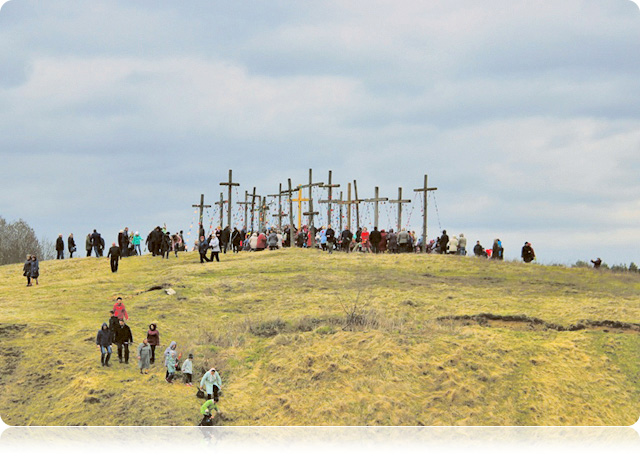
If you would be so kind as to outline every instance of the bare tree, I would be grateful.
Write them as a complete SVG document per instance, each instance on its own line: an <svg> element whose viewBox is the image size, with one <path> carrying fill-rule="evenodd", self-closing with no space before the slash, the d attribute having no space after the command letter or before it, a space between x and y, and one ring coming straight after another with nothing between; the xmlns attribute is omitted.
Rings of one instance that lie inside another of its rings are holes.
<svg viewBox="0 0 640 456"><path fill-rule="evenodd" d="M0 216L0 264L20 263L24 260L27 254L36 254L40 260L44 258L42 249L34 231L25 221L21 219L12 223L8 223Z"/></svg>

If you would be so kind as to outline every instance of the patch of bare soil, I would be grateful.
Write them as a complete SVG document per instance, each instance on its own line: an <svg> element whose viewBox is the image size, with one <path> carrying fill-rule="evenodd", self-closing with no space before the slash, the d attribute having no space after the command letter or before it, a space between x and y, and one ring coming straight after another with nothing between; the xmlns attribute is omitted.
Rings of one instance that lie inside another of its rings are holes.
<svg viewBox="0 0 640 456"><path fill-rule="evenodd" d="M517 330L540 331L544 330L567 331L576 331L589 329L615 333L631 333L636 334L640 333L640 324L622 322L610 320L595 321L593 320L580 320L578 323L565 326L547 322L541 319L524 315L499 315L488 313L483 313L475 315L455 315L438 317L437 321L453 321L464 325L475 324L487 327L499 327Z"/></svg>

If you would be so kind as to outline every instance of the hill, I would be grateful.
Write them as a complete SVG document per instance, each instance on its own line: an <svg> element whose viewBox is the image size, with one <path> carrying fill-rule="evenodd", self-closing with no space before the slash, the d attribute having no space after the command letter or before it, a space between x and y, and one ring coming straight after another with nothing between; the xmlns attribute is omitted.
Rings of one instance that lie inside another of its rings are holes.
<svg viewBox="0 0 640 456"><path fill-rule="evenodd" d="M19 264L0 267L0 416L9 425L196 425L202 400L195 398L195 388L165 383L163 365L156 363L149 375L140 375L136 365L113 364L110 368L101 367L95 336L117 296L122 296L128 310L136 348L150 323L158 323L163 349L173 339L184 356L193 352L196 379L212 364L222 373L221 425L631 425L639 418L640 394L640 275L525 264L453 256L333 254L296 249L280 251L221 255L222 262L201 265L195 252L164 260L147 256L122 259L119 273L111 274L107 259L87 258L42 262L40 286L26 288ZM162 288L170 287L178 293L168 296Z"/></svg>

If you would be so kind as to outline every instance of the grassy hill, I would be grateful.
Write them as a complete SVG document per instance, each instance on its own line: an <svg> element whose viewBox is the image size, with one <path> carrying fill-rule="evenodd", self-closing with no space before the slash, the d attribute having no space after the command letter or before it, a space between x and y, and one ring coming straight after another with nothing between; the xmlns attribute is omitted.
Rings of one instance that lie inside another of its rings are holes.
<svg viewBox="0 0 640 456"><path fill-rule="evenodd" d="M149 375L139 375L135 358L129 366L116 362L109 368L101 367L95 336L117 296L122 296L129 313L136 348L151 321L158 324L163 349L173 339L184 356L194 353L195 377L214 364L222 374L221 425L631 425L640 416L640 326L614 323L640 323L640 275L445 256L333 254L296 249L283 251L221 255L222 262L201 265L195 252L166 260L147 256L122 259L119 273L111 274L107 259L85 258L41 263L41 285L27 288L19 264L0 267L0 417L10 425L196 425L202 400L195 398L195 388L165 383L163 366L157 362ZM147 291L156 285L173 288L178 294L170 296L161 289Z"/></svg>

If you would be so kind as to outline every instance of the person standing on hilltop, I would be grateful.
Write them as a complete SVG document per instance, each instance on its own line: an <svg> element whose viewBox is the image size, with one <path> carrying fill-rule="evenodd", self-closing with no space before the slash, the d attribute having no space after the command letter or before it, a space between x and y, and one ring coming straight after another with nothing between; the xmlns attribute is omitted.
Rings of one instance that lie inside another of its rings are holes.
<svg viewBox="0 0 640 456"><path fill-rule="evenodd" d="M525 242L523 248L522 246L521 256L523 260L525 263L529 263L535 259L535 253L529 242Z"/></svg>
<svg viewBox="0 0 640 456"><path fill-rule="evenodd" d="M149 344L151 348L151 361L150 359L151 364L155 364L155 351L156 347L160 345L160 341L159 332L155 323L149 324L149 329L147 332L147 339Z"/></svg>
<svg viewBox="0 0 640 456"><path fill-rule="evenodd" d="M484 247L481 245L479 239L473 249L475 257L481 257L486 256L486 253Z"/></svg>
<svg viewBox="0 0 640 456"><path fill-rule="evenodd" d="M395 233L393 229L390 229L388 235L388 240L387 245L389 252L393 254L398 253L397 234L398 233Z"/></svg>
<svg viewBox="0 0 640 456"><path fill-rule="evenodd" d="M110 257L110 264L112 273L113 273L117 272L118 268L118 264L121 254L120 250L118 246L116 246L116 243L112 243L112 247L109 250L107 256Z"/></svg>
<svg viewBox="0 0 640 456"><path fill-rule="evenodd" d="M100 243L101 237L99 233L98 234L96 229L94 229L92 234L91 235L91 244L94 250L96 257L100 257L100 249L101 241Z"/></svg>
<svg viewBox="0 0 640 456"><path fill-rule="evenodd" d="M134 251L138 256L142 256L141 247L141 237L137 231L136 231L133 237L132 242L134 250Z"/></svg>
<svg viewBox="0 0 640 456"><path fill-rule="evenodd" d="M56 240L56 244L57 258L55 259L64 259L64 242L62 236L62 234L59 234L58 238Z"/></svg>
<svg viewBox="0 0 640 456"><path fill-rule="evenodd" d="M128 314L122 301L122 297L118 297L113 307L114 313L114 314L118 319L122 319L129 320Z"/></svg>
<svg viewBox="0 0 640 456"><path fill-rule="evenodd" d="M462 256L466 256L467 255L466 248L467 244L467 240L462 232L459 236L458 241L458 254Z"/></svg>
<svg viewBox="0 0 640 456"><path fill-rule="evenodd" d="M96 345L100 348L101 352L101 360L102 366L106 366L109 367L109 361L112 351L111 347L112 339L112 335L108 328L107 323L103 323L101 328L98 332L96 338Z"/></svg>
<svg viewBox="0 0 640 456"><path fill-rule="evenodd" d="M73 258L73 253L77 250L75 241L73 237L73 233L70 233L67 244L68 250L69 250L70 258Z"/></svg>
<svg viewBox="0 0 640 456"><path fill-rule="evenodd" d="M441 254L447 254L448 252L449 238L446 232L446 230L443 230L442 234L439 239L438 243L439 249Z"/></svg>
<svg viewBox="0 0 640 456"><path fill-rule="evenodd" d="M382 238L377 226L374 226L374 229L370 232L369 236L369 240L371 249L371 251L375 254L379 253L379 245Z"/></svg>
<svg viewBox="0 0 640 456"><path fill-rule="evenodd" d="M91 256L92 249L92 245L91 234L88 234L85 241L86 256L89 257Z"/></svg>
<svg viewBox="0 0 640 456"><path fill-rule="evenodd" d="M599 269L602 263L601 257L600 259L599 257L595 260L590 260L593 264L594 269Z"/></svg>
<svg viewBox="0 0 640 456"><path fill-rule="evenodd" d="M332 253L334 249L335 241L335 232L330 224L327 227L325 235L326 235L326 246L329 254L333 254Z"/></svg>
<svg viewBox="0 0 640 456"><path fill-rule="evenodd" d="M32 286L31 281L31 269L32 263L31 256L30 254L26 256L26 260L23 266L23 276L27 278L27 287Z"/></svg>
<svg viewBox="0 0 640 456"><path fill-rule="evenodd" d="M39 263L37 259L36 255L32 255L31 258L31 278L32 280L36 279L35 280L36 285L38 285L39 270Z"/></svg>
<svg viewBox="0 0 640 456"><path fill-rule="evenodd" d="M350 253L350 247L353 236L353 235L348 226L342 231L341 236L341 247L346 253Z"/></svg>

